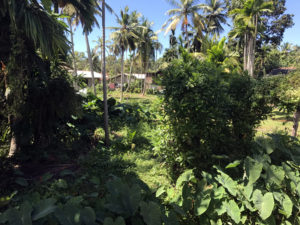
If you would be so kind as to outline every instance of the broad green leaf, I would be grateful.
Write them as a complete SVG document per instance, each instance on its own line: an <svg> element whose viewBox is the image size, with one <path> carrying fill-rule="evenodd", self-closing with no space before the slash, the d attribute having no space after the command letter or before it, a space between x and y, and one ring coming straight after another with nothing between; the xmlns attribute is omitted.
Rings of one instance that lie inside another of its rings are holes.
<svg viewBox="0 0 300 225"><path fill-rule="evenodd" d="M253 195L252 199L256 208L258 209L260 217L264 220L266 220L271 214L273 210L274 206L274 201L273 194L269 192L264 195L263 196L260 190L255 190L253 194Z"/></svg>
<svg viewBox="0 0 300 225"><path fill-rule="evenodd" d="M234 168L240 165L241 161L239 160L235 160L234 162L230 163L225 167L226 169L233 168Z"/></svg>
<svg viewBox="0 0 300 225"><path fill-rule="evenodd" d="M240 210L238 206L234 200L230 200L229 202L225 202L224 204L226 209L227 214L229 215L234 222L238 224L240 221L241 217Z"/></svg>
<svg viewBox="0 0 300 225"><path fill-rule="evenodd" d="M220 219L218 219L217 222L216 222L212 220L210 220L210 224L213 225L222 225L222 220Z"/></svg>
<svg viewBox="0 0 300 225"><path fill-rule="evenodd" d="M147 225L161 225L161 213L159 205L154 202L150 201L149 203L143 202L142 201L140 205L141 209L141 215L142 215L144 220Z"/></svg>
<svg viewBox="0 0 300 225"><path fill-rule="evenodd" d="M177 180L176 184L176 188L179 188L182 184L182 183L191 181L191 180L195 178L194 174L192 169L186 171L182 174L181 174Z"/></svg>
<svg viewBox="0 0 300 225"><path fill-rule="evenodd" d="M108 217L104 219L104 221L103 225L126 225L124 219L121 217L116 217L118 218L114 221L111 217Z"/></svg>
<svg viewBox="0 0 300 225"><path fill-rule="evenodd" d="M32 208L32 207L29 202L25 201L21 206L20 209L21 219L24 225L32 225L31 214L33 209Z"/></svg>
<svg viewBox="0 0 300 225"><path fill-rule="evenodd" d="M256 182L259 178L261 174L263 166L263 164L249 157L247 157L245 161L245 166L246 174L249 180L249 184L252 184Z"/></svg>
<svg viewBox="0 0 300 225"><path fill-rule="evenodd" d="M176 214L172 209L172 212L171 210L165 218L164 216L164 224L167 225L179 225L179 219L178 219Z"/></svg>
<svg viewBox="0 0 300 225"><path fill-rule="evenodd" d="M15 183L16 183L24 187L28 186L28 184L27 180L21 177L17 177L19 178L16 178Z"/></svg>
<svg viewBox="0 0 300 225"><path fill-rule="evenodd" d="M280 186L284 178L285 174L285 173L281 166L280 168L279 166L271 165L266 170L266 174L267 174L266 178L266 182L270 183L271 184L275 183L276 184Z"/></svg>
<svg viewBox="0 0 300 225"><path fill-rule="evenodd" d="M90 207L86 207L80 211L80 219L82 223L82 224L91 225L96 225L96 216L94 210Z"/></svg>
<svg viewBox="0 0 300 225"><path fill-rule="evenodd" d="M162 195L164 192L165 194L165 190L164 186L160 187L156 192L156 197L158 197Z"/></svg>
<svg viewBox="0 0 300 225"><path fill-rule="evenodd" d="M293 208L293 204L291 200L287 194L283 193L274 192L273 194L276 200L280 203L281 209L279 210L281 214L285 215L288 219L291 216Z"/></svg>
<svg viewBox="0 0 300 225"><path fill-rule="evenodd" d="M253 190L253 184L249 184L248 182L247 186L244 186L243 193L247 200L249 201L251 197Z"/></svg>
<svg viewBox="0 0 300 225"><path fill-rule="evenodd" d="M299 182L296 188L296 192L297 192L299 199L300 197L300 182Z"/></svg>
<svg viewBox="0 0 300 225"><path fill-rule="evenodd" d="M233 180L233 179L223 172L219 170L216 170L221 174L217 176L216 179L219 183L229 191L229 193L233 195L234 196L236 196L237 192L237 182Z"/></svg>
<svg viewBox="0 0 300 225"><path fill-rule="evenodd" d="M36 206L35 204L34 210L32 214L32 220L35 221L46 216L51 213L55 211L56 207L55 204L56 200L51 198L43 200L41 200Z"/></svg>
<svg viewBox="0 0 300 225"><path fill-rule="evenodd" d="M194 208L195 208L195 214L198 216L203 215L201 214L205 213L209 206L211 199L210 195L206 194L208 195L203 196L199 195L196 197Z"/></svg>
<svg viewBox="0 0 300 225"><path fill-rule="evenodd" d="M13 208L12 208L6 211L6 217L9 225L24 225L21 218L20 213L17 209Z"/></svg>

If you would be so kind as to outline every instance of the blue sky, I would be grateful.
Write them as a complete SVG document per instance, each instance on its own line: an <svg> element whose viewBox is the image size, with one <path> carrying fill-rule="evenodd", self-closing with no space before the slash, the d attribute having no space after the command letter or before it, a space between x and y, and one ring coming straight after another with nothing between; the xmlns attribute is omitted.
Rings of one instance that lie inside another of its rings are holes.
<svg viewBox="0 0 300 225"><path fill-rule="evenodd" d="M125 6L129 6L130 11L136 10L144 15L146 18L154 23L153 27L155 31L158 31L168 18L164 13L173 7L165 0L106 0L107 4L111 6L115 12L115 13L119 15L121 9L124 9ZM286 0L287 13L291 13L294 14L294 21L295 25L291 28L286 31L284 38L284 42L288 42L294 44L300 45L300 0ZM82 31L81 27L78 27L75 32L74 40L75 44L75 50L85 52L86 50L85 40ZM90 44L92 48L96 43L92 41L98 39L98 37L102 35L102 31L98 28L94 28L93 32L89 36ZM114 15L107 13L106 22L106 27L116 26L116 20ZM164 32L159 33L159 39L162 44L166 47L168 47L168 35L164 36ZM225 31L222 35L226 35L230 28L226 26ZM107 30L107 39L109 36L110 30ZM101 21L99 18L99 24Z"/></svg>

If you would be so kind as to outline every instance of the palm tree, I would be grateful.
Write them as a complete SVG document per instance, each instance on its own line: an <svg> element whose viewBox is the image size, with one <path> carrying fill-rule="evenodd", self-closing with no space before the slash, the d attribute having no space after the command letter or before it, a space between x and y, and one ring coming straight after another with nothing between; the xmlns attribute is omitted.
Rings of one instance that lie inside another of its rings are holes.
<svg viewBox="0 0 300 225"><path fill-rule="evenodd" d="M64 34L66 28L60 23L36 1L32 0L23 1L13 0L0 0L0 19L1 23L0 30L0 56L1 68L4 72L6 89L5 94L6 104L10 109L8 115L8 121L11 132L11 142L9 152L9 157L14 155L18 148L19 140L15 127L22 118L20 110L24 101L25 84L34 67L42 70L42 65L44 59L53 59L59 54L65 55L68 49L67 40Z"/></svg>
<svg viewBox="0 0 300 225"><path fill-rule="evenodd" d="M268 3L263 0L246 0L242 8L237 9L233 9L230 13L234 18L234 30L231 35L234 37L240 36L242 33L244 37L244 70L248 71L248 72L251 77L254 77L254 68L255 56L256 40L258 32L259 22L259 15L263 12L270 12L273 7L273 2L269 1Z"/></svg>
<svg viewBox="0 0 300 225"><path fill-rule="evenodd" d="M105 47L105 26L106 28L105 21L105 11L106 5L105 0L102 0L102 74L103 88L103 92L104 110L104 121L105 139L105 143L107 147L109 144L109 138L108 115L107 93L106 76L106 66Z"/></svg>
<svg viewBox="0 0 300 225"><path fill-rule="evenodd" d="M142 26L143 27L139 29L139 40L137 50L138 57L141 59L141 64L143 68L143 72L146 74L148 70L149 66L150 59L155 59L155 50L160 47L157 36L153 30L152 31L151 26L154 24L145 19L143 19ZM145 94L146 88L146 78L145 76L144 83L143 94Z"/></svg>
<svg viewBox="0 0 300 225"><path fill-rule="evenodd" d="M224 10L223 3L219 0L207 0L207 4L202 4L201 7L203 9L205 18L206 18L207 23L206 24L206 30L208 33L219 34L224 31L222 24L226 24L226 15L224 12L225 8Z"/></svg>
<svg viewBox="0 0 300 225"><path fill-rule="evenodd" d="M195 18L199 18L199 16L198 12L202 5L198 4L197 5L198 0L166 0L173 6L177 8L169 10L165 13L169 16L171 16L162 27L163 29L166 27L165 35L166 34L171 30L175 30L178 24L181 23L181 28L185 35L185 40L187 44L188 42L189 37L188 26L192 25L191 24L191 20L194 24Z"/></svg>
<svg viewBox="0 0 300 225"><path fill-rule="evenodd" d="M117 16L117 22L119 26L117 27L110 27L113 31L112 35L111 33L111 38L114 43L115 46L114 51L116 55L121 55L121 92L120 101L124 100L123 99L124 74L124 53L129 49L135 49L135 42L137 41L138 37L136 33L138 28L140 27L138 23L138 21L134 21L130 15L129 13L129 9L126 5L125 9L120 11L120 17Z"/></svg>

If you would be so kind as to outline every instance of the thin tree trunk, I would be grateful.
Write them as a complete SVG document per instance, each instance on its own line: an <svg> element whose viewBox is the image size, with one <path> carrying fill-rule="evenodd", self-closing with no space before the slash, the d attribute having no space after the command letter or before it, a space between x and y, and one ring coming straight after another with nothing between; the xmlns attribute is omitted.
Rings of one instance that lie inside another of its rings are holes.
<svg viewBox="0 0 300 225"><path fill-rule="evenodd" d="M247 69L247 61L248 47L248 42L247 33L245 33L244 38L244 59L243 66L245 72Z"/></svg>
<svg viewBox="0 0 300 225"><path fill-rule="evenodd" d="M129 91L131 82L132 71L134 60L134 54L131 61L130 70L128 84L128 86L126 90L126 92Z"/></svg>
<svg viewBox="0 0 300 225"><path fill-rule="evenodd" d="M186 22L186 26L185 30L186 34L186 38L187 48L189 48L189 43L188 30L188 25Z"/></svg>
<svg viewBox="0 0 300 225"><path fill-rule="evenodd" d="M102 0L102 32L103 30L102 36L103 40L102 47L102 72L103 88L103 92L104 110L104 121L105 139L105 145L108 146L109 146L109 136L108 117L108 112L107 95L106 76L106 67L105 48L105 0Z"/></svg>
<svg viewBox="0 0 300 225"><path fill-rule="evenodd" d="M58 14L59 13L58 0L53 0L54 8L54 12Z"/></svg>
<svg viewBox="0 0 300 225"><path fill-rule="evenodd" d="M18 147L17 146L17 142L15 134L12 132L12 136L11 139L9 152L8 157L10 157L14 156L16 152Z"/></svg>
<svg viewBox="0 0 300 225"><path fill-rule="evenodd" d="M76 78L77 78L77 68L75 54L74 46L74 42L72 24L71 18L69 18L68 21L70 29L71 45L72 52L73 68L74 69L73 74L75 77ZM76 81L76 79L75 80L73 84L73 85L76 90L78 89L78 85Z"/></svg>
<svg viewBox="0 0 300 225"><path fill-rule="evenodd" d="M86 42L87 50L89 65L92 77L92 86L94 94L95 96L96 94L95 82L94 75L93 66L92 59L91 55L89 42L88 37L88 35L86 31L85 34L85 38Z"/></svg>
<svg viewBox="0 0 300 225"><path fill-rule="evenodd" d="M297 136L297 132L299 123L300 113L300 108L297 108L296 112L294 113L293 120L293 125L292 136L295 137Z"/></svg>
<svg viewBox="0 0 300 225"><path fill-rule="evenodd" d="M121 57L121 93L120 100L122 103L123 99L123 93L124 77L124 51L122 48Z"/></svg>
<svg viewBox="0 0 300 225"><path fill-rule="evenodd" d="M249 74L253 79L254 75L254 62L255 58L254 53L254 44L255 36L254 38L251 34L249 40L249 48L248 65L248 70Z"/></svg>

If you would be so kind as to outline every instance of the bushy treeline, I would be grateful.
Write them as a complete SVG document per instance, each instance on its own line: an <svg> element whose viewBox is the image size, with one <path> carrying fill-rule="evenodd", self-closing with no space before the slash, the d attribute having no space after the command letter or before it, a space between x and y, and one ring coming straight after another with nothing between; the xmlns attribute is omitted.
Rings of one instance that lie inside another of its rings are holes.
<svg viewBox="0 0 300 225"><path fill-rule="evenodd" d="M163 84L165 88L164 101L165 112L167 116L167 121L170 125L170 132L174 135L171 144L173 151L167 151L169 160L173 160L173 162L183 163L186 167L210 168L212 164L223 160L227 161L249 155L249 154L257 125L271 112L272 108L270 104L269 91L265 89L262 82L252 79L245 74L240 74L233 72L228 73L224 72L223 68L208 61L200 61L188 53L183 52L180 59L174 60L170 66L164 71Z"/></svg>

